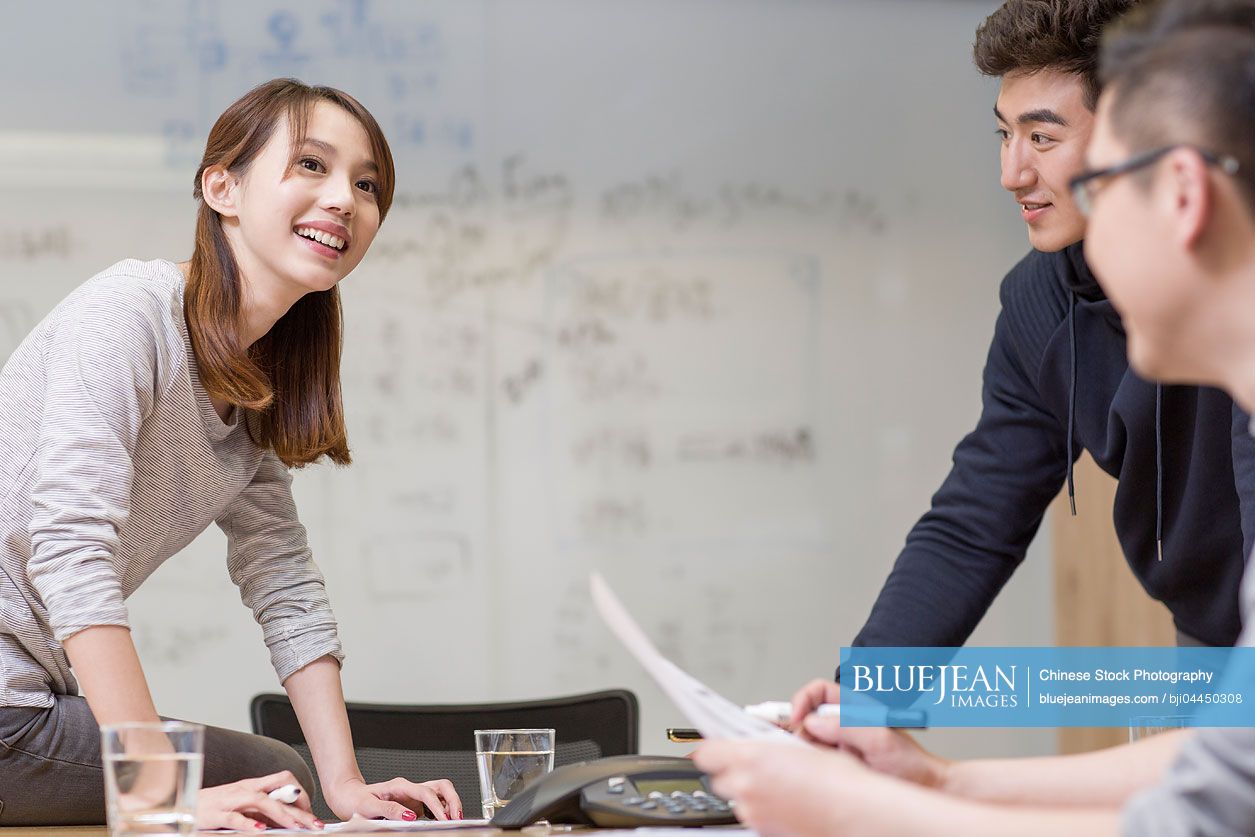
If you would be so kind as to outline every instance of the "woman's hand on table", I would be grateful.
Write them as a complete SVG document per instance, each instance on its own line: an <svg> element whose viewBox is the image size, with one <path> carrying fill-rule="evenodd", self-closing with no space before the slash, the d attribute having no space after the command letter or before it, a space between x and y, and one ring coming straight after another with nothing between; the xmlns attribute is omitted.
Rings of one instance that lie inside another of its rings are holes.
<svg viewBox="0 0 1255 837"><path fill-rule="evenodd" d="M197 795L196 826L198 830L227 829L244 831L265 829L270 826L293 829L320 830L324 826L312 812L307 793L302 792L294 803L289 804L270 798L269 792L289 784L301 787L292 772L284 771L264 777L243 780L224 785L202 788Z"/></svg>

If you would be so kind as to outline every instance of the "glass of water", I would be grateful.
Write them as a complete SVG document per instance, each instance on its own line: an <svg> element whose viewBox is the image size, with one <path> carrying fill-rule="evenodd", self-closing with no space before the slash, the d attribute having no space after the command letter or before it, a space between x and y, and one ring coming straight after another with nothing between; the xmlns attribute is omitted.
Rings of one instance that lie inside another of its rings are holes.
<svg viewBox="0 0 1255 837"><path fill-rule="evenodd" d="M203 725L172 722L125 723L101 727L101 734L107 820L112 837L142 834L190 835L194 831L198 791L201 785L203 762Z"/></svg>
<svg viewBox="0 0 1255 837"><path fill-rule="evenodd" d="M1136 716L1130 719L1129 733L1130 743L1161 733L1189 727L1191 719L1187 716Z"/></svg>
<svg viewBox="0 0 1255 837"><path fill-rule="evenodd" d="M534 781L554 769L555 733L553 729L496 729L498 730L475 730L476 753L483 814L484 819L491 819L499 809L503 807Z"/></svg>

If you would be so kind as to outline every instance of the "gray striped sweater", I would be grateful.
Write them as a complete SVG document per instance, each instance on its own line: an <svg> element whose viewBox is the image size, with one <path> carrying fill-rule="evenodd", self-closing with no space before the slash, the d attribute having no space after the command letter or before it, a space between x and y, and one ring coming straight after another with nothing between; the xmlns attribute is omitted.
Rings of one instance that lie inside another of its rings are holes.
<svg viewBox="0 0 1255 837"><path fill-rule="evenodd" d="M0 706L51 707L54 695L75 694L78 689L60 642L89 625L128 625L125 600L160 565L216 520L228 538L228 572L260 626L280 680L324 654L344 659L322 576L314 564L291 497L289 470L273 455L252 443L242 422L223 423L200 383L183 316L183 274L173 262L126 260L93 277L58 305L27 337L0 372Z"/></svg>

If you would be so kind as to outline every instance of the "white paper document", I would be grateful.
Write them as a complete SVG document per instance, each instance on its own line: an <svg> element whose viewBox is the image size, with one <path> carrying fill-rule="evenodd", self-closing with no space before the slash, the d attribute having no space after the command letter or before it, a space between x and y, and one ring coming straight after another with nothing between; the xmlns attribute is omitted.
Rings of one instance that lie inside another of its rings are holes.
<svg viewBox="0 0 1255 837"><path fill-rule="evenodd" d="M264 835L304 835L322 833L417 832L480 828L488 828L488 820L484 819L398 821L369 819L356 814L350 821L327 824L322 832L299 829L267 829ZM216 834L247 834L254 835L260 833L252 830L246 831L220 830Z"/></svg>
<svg viewBox="0 0 1255 837"><path fill-rule="evenodd" d="M595 833L595 837L625 837L629 835L633 837L695 837L696 831L692 828L672 827L668 828L654 827L643 827L634 829L598 829ZM757 832L740 826L709 826L701 829L700 833L704 835L716 834L720 837L757 837Z"/></svg>
<svg viewBox="0 0 1255 837"><path fill-rule="evenodd" d="M802 744L800 740L770 722L751 716L743 708L713 691L660 654L644 632L627 611L599 573L593 573L590 580L593 601L605 623L641 664L690 722L709 740L771 738Z"/></svg>
<svg viewBox="0 0 1255 837"><path fill-rule="evenodd" d="M432 831L487 827L489 821L485 819L439 820L426 819L411 821L401 821L368 819L356 814L351 820L327 825L324 830L350 833L379 832Z"/></svg>

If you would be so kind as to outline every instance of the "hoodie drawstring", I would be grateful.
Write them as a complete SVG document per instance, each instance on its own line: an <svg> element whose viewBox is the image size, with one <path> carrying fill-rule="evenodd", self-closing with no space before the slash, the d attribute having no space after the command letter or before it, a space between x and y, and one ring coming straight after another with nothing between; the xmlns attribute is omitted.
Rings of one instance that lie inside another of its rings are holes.
<svg viewBox="0 0 1255 837"><path fill-rule="evenodd" d="M1077 376L1075 312L1075 292L1069 291L1070 380L1069 385L1067 441L1067 484L1071 515L1076 516L1075 492L1073 471L1076 386ZM1163 561L1163 479L1162 384L1157 383L1155 398L1156 476L1156 519L1155 534L1157 561Z"/></svg>
<svg viewBox="0 0 1255 837"><path fill-rule="evenodd" d="M1070 357L1067 428L1067 486L1071 515L1076 516L1074 477L1077 373L1077 340L1076 327L1077 289L1087 294L1093 292L1095 301L1104 298L1085 261L1079 244L1068 247L1067 251L1076 276L1063 282L1068 294L1068 317ZM1163 385L1156 382L1155 395L1155 495L1156 515L1155 528L1156 556L1158 561L1163 561L1164 509L1163 503L1164 457L1162 417L1163 411ZM1255 418L1251 426L1255 429Z"/></svg>
<svg viewBox="0 0 1255 837"><path fill-rule="evenodd" d="M1163 554L1163 452L1161 419L1162 413L1162 384L1156 383L1156 410L1155 415L1156 449L1156 530L1155 534L1157 550L1157 559L1162 562Z"/></svg>
<svg viewBox="0 0 1255 837"><path fill-rule="evenodd" d="M1074 435L1075 413L1076 383L1077 377L1075 311L1075 292L1069 290L1069 311L1068 315L1069 325L1070 351L1070 374L1068 406L1067 445L1067 488L1072 517L1077 515L1076 510L1074 480Z"/></svg>

